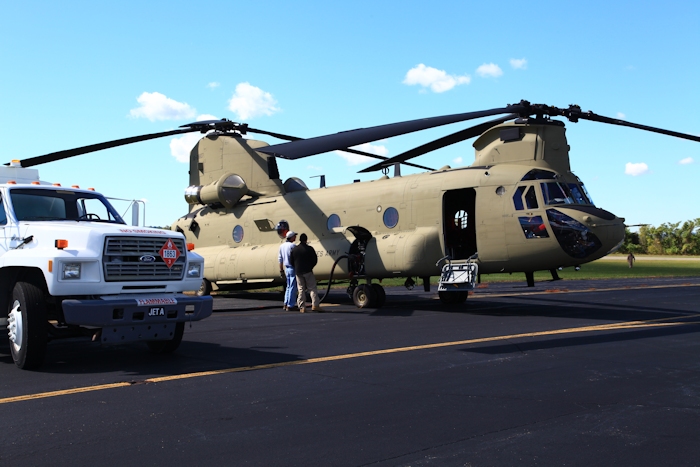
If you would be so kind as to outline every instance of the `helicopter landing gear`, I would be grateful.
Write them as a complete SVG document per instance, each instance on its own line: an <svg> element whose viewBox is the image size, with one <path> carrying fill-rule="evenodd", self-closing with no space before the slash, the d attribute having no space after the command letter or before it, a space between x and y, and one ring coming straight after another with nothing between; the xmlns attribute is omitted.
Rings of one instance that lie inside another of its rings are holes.
<svg viewBox="0 0 700 467"><path fill-rule="evenodd" d="M353 293L353 301L355 305L359 308L366 308L371 306L376 300L376 296L374 290L370 284L359 284L355 289Z"/></svg>
<svg viewBox="0 0 700 467"><path fill-rule="evenodd" d="M375 308L379 308L384 305L386 298L386 293L384 289L380 284L375 283L373 284L362 284L355 286L352 293L353 303L359 308L366 308L370 307ZM353 288L352 284L348 289Z"/></svg>
<svg viewBox="0 0 700 467"><path fill-rule="evenodd" d="M443 291L439 291L438 293L441 303L446 305L461 304L467 300L468 296L468 291L450 292Z"/></svg>
<svg viewBox="0 0 700 467"><path fill-rule="evenodd" d="M376 302L373 306L377 308L381 308L384 304L386 299L386 293L384 289L381 285L377 283L373 283L371 286L375 294Z"/></svg>

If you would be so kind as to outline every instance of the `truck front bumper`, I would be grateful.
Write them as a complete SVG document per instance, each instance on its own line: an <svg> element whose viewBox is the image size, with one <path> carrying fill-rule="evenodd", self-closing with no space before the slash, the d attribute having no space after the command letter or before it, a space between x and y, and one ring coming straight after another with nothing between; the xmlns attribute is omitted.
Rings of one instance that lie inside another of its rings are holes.
<svg viewBox="0 0 700 467"><path fill-rule="evenodd" d="M67 324L102 328L100 343L117 343L144 340L167 340L172 338L176 324L204 319L212 314L213 300L211 296L198 297L181 294L156 294L147 296L131 295L88 300L68 299L62 301L63 316Z"/></svg>

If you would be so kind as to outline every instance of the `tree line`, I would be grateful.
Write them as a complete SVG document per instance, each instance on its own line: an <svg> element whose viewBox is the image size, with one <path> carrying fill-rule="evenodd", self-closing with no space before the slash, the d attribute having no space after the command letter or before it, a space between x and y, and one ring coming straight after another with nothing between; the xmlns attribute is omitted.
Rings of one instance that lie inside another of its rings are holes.
<svg viewBox="0 0 700 467"><path fill-rule="evenodd" d="M638 232L632 232L627 228L623 244L618 251L624 253L659 255L700 255L700 218L688 221L673 223L665 223L657 227L647 225L641 226Z"/></svg>

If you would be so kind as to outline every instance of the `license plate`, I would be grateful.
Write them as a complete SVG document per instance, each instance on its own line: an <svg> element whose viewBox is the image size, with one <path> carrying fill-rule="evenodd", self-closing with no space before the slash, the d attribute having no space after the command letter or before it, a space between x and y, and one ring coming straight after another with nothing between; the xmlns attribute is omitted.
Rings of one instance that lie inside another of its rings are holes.
<svg viewBox="0 0 700 467"><path fill-rule="evenodd" d="M149 311L148 316L165 316L165 309L162 307L151 307Z"/></svg>

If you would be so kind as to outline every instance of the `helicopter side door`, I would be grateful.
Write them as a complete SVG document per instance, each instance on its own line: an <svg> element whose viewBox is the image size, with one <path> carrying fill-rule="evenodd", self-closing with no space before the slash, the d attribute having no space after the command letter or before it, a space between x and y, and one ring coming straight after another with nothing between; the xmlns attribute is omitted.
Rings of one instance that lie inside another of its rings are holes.
<svg viewBox="0 0 700 467"><path fill-rule="evenodd" d="M443 230L445 249L445 255L449 255L452 260L468 258L477 252L475 207L476 193L474 187L447 191L443 194Z"/></svg>

